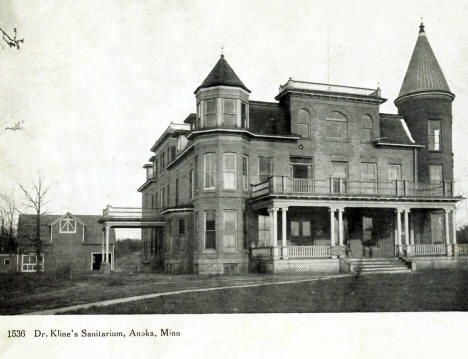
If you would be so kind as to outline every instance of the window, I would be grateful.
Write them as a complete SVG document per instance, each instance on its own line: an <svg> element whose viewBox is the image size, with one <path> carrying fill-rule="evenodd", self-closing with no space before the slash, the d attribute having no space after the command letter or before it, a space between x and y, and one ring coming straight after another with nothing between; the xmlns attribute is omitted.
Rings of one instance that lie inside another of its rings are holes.
<svg viewBox="0 0 468 359"><path fill-rule="evenodd" d="M161 187L160 190L160 194L161 208L165 208L165 187Z"/></svg>
<svg viewBox="0 0 468 359"><path fill-rule="evenodd" d="M166 186L166 206L170 206L170 186L168 183Z"/></svg>
<svg viewBox="0 0 468 359"><path fill-rule="evenodd" d="M197 129L201 127L201 103L200 101L197 105L197 110L196 123L196 127Z"/></svg>
<svg viewBox="0 0 468 359"><path fill-rule="evenodd" d="M429 120L428 123L429 140L428 138L429 146L429 150L434 151L440 151L441 149L441 121L439 120Z"/></svg>
<svg viewBox="0 0 468 359"><path fill-rule="evenodd" d="M195 156L194 161L194 185L195 193L198 193L198 156Z"/></svg>
<svg viewBox="0 0 468 359"><path fill-rule="evenodd" d="M259 246L262 247L267 245L270 241L270 219L268 215L258 215L258 234Z"/></svg>
<svg viewBox="0 0 468 359"><path fill-rule="evenodd" d="M242 102L241 105L241 126L242 128L246 128L250 127L248 125L247 106L246 104Z"/></svg>
<svg viewBox="0 0 468 359"><path fill-rule="evenodd" d="M62 233L76 233L76 220L72 218L65 218L60 220L60 225L59 232Z"/></svg>
<svg viewBox="0 0 468 359"><path fill-rule="evenodd" d="M400 180L401 178L401 165L399 164L390 164L389 167L389 180L391 181Z"/></svg>
<svg viewBox="0 0 468 359"><path fill-rule="evenodd" d="M180 236L184 236L185 234L185 219L179 219L178 224L178 233Z"/></svg>
<svg viewBox="0 0 468 359"><path fill-rule="evenodd" d="M194 171L192 168L189 173L189 198L192 199L194 198L194 187L193 189L194 183Z"/></svg>
<svg viewBox="0 0 468 359"><path fill-rule="evenodd" d="M44 270L44 257L42 254L41 259L40 261L39 261L36 254L23 254L22 257L22 272L34 272L38 270L38 268L40 272Z"/></svg>
<svg viewBox="0 0 468 359"><path fill-rule="evenodd" d="M297 131L300 136L305 137L310 137L311 134L310 129L310 115L308 111L304 109L300 109L298 113L298 129Z"/></svg>
<svg viewBox="0 0 468 359"><path fill-rule="evenodd" d="M178 206L179 204L179 180L180 179L176 178L175 183L175 193L176 191L175 196L176 196L175 201L176 202L175 205Z"/></svg>
<svg viewBox="0 0 468 359"><path fill-rule="evenodd" d="M372 139L372 134L373 122L372 118L368 115L364 115L361 119L361 141L370 142Z"/></svg>
<svg viewBox="0 0 468 359"><path fill-rule="evenodd" d="M267 180L272 175L273 163L272 158L268 157L260 157L258 158L259 164L259 182L263 182Z"/></svg>
<svg viewBox="0 0 468 359"><path fill-rule="evenodd" d="M224 99L223 102L223 122L224 126L231 127L235 127L236 125L236 104L235 100L231 99Z"/></svg>
<svg viewBox="0 0 468 359"><path fill-rule="evenodd" d="M291 236L306 236L310 237L311 235L311 225L310 221L291 221Z"/></svg>
<svg viewBox="0 0 468 359"><path fill-rule="evenodd" d="M230 211L223 211L223 222L224 220L223 227L224 227L223 236L224 248L231 249L236 248L237 236L237 211L232 210Z"/></svg>
<svg viewBox="0 0 468 359"><path fill-rule="evenodd" d="M441 183L443 180L442 169L442 165L430 165L429 168L430 179L430 183L436 184L437 183Z"/></svg>
<svg viewBox="0 0 468 359"><path fill-rule="evenodd" d="M161 173L163 173L166 165L166 153L164 152L162 152L161 157Z"/></svg>
<svg viewBox="0 0 468 359"><path fill-rule="evenodd" d="M364 182L376 182L377 180L377 164L373 163L361 163L361 180Z"/></svg>
<svg viewBox="0 0 468 359"><path fill-rule="evenodd" d="M217 105L217 101L216 99L212 99L210 100L206 100L204 104L205 115L204 116L204 127L215 127L217 124L217 116L216 111Z"/></svg>
<svg viewBox="0 0 468 359"><path fill-rule="evenodd" d="M176 157L176 146L172 145L169 149L170 149L170 161L173 161Z"/></svg>
<svg viewBox="0 0 468 359"><path fill-rule="evenodd" d="M249 191L249 158L247 155L243 155L242 162L242 170L243 186L243 190L245 191Z"/></svg>
<svg viewBox="0 0 468 359"><path fill-rule="evenodd" d="M373 163L361 163L361 193L374 194L377 189L377 164Z"/></svg>
<svg viewBox="0 0 468 359"><path fill-rule="evenodd" d="M347 140L347 135L348 129L347 118L341 113L337 112L333 112L327 115L326 122L326 135L328 139L337 140Z"/></svg>
<svg viewBox="0 0 468 359"><path fill-rule="evenodd" d="M293 178L302 179L306 179L313 178L312 169L312 159L310 158L296 157L291 157L290 159L290 163L291 177Z"/></svg>
<svg viewBox="0 0 468 359"><path fill-rule="evenodd" d="M348 162L338 161L332 161L332 175L331 173L332 180L331 187L332 185L331 192L334 193L339 193L344 192L345 188L345 181L348 177Z"/></svg>
<svg viewBox="0 0 468 359"><path fill-rule="evenodd" d="M155 158L153 165L153 175L156 180L157 178L159 163L157 158Z"/></svg>
<svg viewBox="0 0 468 359"><path fill-rule="evenodd" d="M248 248L248 222L247 224L248 219L247 214L244 210L243 215L243 248L246 249Z"/></svg>
<svg viewBox="0 0 468 359"><path fill-rule="evenodd" d="M214 153L204 154L204 188L207 189L215 189L216 181L216 164L215 162L216 158Z"/></svg>
<svg viewBox="0 0 468 359"><path fill-rule="evenodd" d="M9 266L10 264L10 259L4 259L3 262L4 266Z"/></svg>
<svg viewBox="0 0 468 359"><path fill-rule="evenodd" d="M216 247L216 227L215 212L214 210L204 211L205 217L205 249L215 249Z"/></svg>
<svg viewBox="0 0 468 359"><path fill-rule="evenodd" d="M150 231L151 238L150 243L150 254L154 254L155 248L156 233L154 228L151 228Z"/></svg>
<svg viewBox="0 0 468 359"><path fill-rule="evenodd" d="M235 153L224 153L223 159L224 173L223 179L224 185L224 189L236 189L236 158L237 158Z"/></svg>

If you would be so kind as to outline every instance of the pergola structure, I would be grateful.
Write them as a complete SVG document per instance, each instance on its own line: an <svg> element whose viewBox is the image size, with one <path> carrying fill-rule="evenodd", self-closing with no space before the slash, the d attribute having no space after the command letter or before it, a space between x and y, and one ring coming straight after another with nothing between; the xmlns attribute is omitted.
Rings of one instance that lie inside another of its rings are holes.
<svg viewBox="0 0 468 359"><path fill-rule="evenodd" d="M103 211L103 216L100 221L103 225L102 253L103 263L105 265L110 265L109 250L109 233L111 228L146 228L163 227L166 225L163 217L157 215L158 209L145 209L137 207L115 207L108 205Z"/></svg>

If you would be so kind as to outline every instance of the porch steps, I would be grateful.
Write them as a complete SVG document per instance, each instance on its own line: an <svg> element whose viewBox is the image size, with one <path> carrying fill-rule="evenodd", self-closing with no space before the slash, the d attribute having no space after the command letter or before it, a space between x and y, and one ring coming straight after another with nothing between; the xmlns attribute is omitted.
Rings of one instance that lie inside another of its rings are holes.
<svg viewBox="0 0 468 359"><path fill-rule="evenodd" d="M397 258L348 258L346 260L350 266L352 273L405 273L411 272L411 269L403 262Z"/></svg>

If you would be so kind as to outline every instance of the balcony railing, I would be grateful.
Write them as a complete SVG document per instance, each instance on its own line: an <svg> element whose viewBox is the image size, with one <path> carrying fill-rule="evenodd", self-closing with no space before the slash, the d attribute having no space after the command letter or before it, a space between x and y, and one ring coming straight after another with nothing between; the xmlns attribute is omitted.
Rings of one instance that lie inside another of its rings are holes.
<svg viewBox="0 0 468 359"><path fill-rule="evenodd" d="M354 181L341 178L315 179L298 179L285 176L272 176L266 181L252 185L252 197L255 198L270 194L294 194L327 195L339 196L354 195L378 196L417 197L454 197L453 182L445 182L437 184L421 183L413 183L405 180L383 181Z"/></svg>
<svg viewBox="0 0 468 359"><path fill-rule="evenodd" d="M298 90L313 91L345 94L362 96L377 97L381 97L381 92L379 88L375 89L356 87L329 84L308 82L302 81L298 81L290 79L286 84L280 86L279 91L280 94L285 91L292 90Z"/></svg>

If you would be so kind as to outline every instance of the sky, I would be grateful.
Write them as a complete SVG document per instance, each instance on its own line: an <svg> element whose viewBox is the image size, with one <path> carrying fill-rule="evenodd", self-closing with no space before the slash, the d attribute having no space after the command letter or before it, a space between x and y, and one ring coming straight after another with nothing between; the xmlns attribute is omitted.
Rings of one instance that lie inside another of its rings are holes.
<svg viewBox="0 0 468 359"><path fill-rule="evenodd" d="M317 1L313 0L267 1L132 1L110 0L90 1L46 0L36 1L0 0L0 25L9 32L16 26L20 38L26 39L20 50L0 47L0 129L24 120L24 131L0 133L0 192L15 195L19 204L23 204L17 183L29 186L39 173L52 188L47 209L50 213L100 214L107 204L115 206L141 206L141 196L136 190L145 180L143 165L151 155L150 148L170 122L182 122L188 114L195 111L195 97L193 93L217 62L223 45L225 57L243 82L252 91L250 99L273 101L279 86L290 77L299 80L374 88L380 86L387 102L381 106L381 112L397 113L393 101L397 96L417 38L421 16L426 26L426 33L451 89L457 96L453 104L453 123L456 189L459 193L468 195L468 162L464 156L468 127L464 118L468 108L468 66L467 1ZM465 201L459 204L458 223L468 223ZM131 236L138 236L138 232L124 232Z"/></svg>

